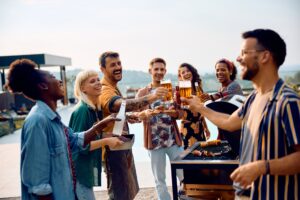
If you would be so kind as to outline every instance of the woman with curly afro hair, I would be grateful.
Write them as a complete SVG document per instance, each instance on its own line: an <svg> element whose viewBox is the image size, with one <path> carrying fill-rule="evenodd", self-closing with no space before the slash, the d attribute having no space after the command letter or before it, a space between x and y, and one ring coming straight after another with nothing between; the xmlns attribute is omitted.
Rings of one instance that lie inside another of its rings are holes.
<svg viewBox="0 0 300 200"><path fill-rule="evenodd" d="M97 140L91 142L97 135L107 124L116 120L115 116L110 116L99 122L87 131L76 133L62 123L61 118L56 111L57 105L57 101L63 98L64 94L62 81L58 80L51 74L47 71L36 69L36 65L33 61L26 59L18 59L11 64L9 69L7 86L11 93L21 93L37 103L32 108L25 120L21 134L21 191L22 189L21 198L24 200L49 199L66 199L71 200L76 198L75 194L76 174L73 165L72 156L75 160L78 152L86 149L93 150L108 145L113 147L122 143L118 138Z"/></svg>

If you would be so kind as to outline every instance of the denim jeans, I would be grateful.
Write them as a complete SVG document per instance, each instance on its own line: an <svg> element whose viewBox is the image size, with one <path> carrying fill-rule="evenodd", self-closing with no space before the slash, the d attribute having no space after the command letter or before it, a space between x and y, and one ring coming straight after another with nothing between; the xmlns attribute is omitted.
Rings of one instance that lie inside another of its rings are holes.
<svg viewBox="0 0 300 200"><path fill-rule="evenodd" d="M86 186L79 183L79 181L77 181L76 184L76 195L78 200L95 200L94 191L93 193L93 188L86 187Z"/></svg>
<svg viewBox="0 0 300 200"><path fill-rule="evenodd" d="M183 147L180 147L176 145L172 146L167 148L163 148L155 150L149 150L148 153L150 157L152 170L155 181L157 194L159 200L171 200L171 197L168 191L166 183L166 156L167 154L170 160L174 160L179 154L183 152ZM176 171L178 179L181 181L183 180L183 172L182 170L178 170Z"/></svg>

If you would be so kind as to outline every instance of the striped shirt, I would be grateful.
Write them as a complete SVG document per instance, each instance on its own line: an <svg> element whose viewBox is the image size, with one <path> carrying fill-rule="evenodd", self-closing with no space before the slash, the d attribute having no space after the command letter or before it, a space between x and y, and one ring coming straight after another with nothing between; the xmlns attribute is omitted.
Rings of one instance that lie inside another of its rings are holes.
<svg viewBox="0 0 300 200"><path fill-rule="evenodd" d="M290 88L280 79L279 79L275 86L269 99L263 111L262 119L260 123L257 142L254 142L254 146L252 154L253 155L252 160L267 160L278 159L287 155L293 153L292 147L299 144L300 140L300 99L298 94ZM298 184L298 180L300 180L300 174L293 175L288 175L284 176L274 175L265 175L261 176L254 182L251 193L251 199L296 199L300 199L300 184ZM249 97L239 112L239 116L243 119L242 126L242 131L241 144L244 144L243 135L248 133L245 118L244 118L249 111L257 93L255 90ZM246 152L242 151L241 155Z"/></svg>

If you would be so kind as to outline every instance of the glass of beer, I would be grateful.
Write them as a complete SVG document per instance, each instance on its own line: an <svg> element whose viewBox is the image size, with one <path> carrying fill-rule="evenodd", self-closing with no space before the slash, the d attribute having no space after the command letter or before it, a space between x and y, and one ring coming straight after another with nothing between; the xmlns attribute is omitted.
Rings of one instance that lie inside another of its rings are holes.
<svg viewBox="0 0 300 200"><path fill-rule="evenodd" d="M172 99L172 85L171 80L162 80L161 82L161 86L167 89L168 89L168 93L164 100L165 101L171 101Z"/></svg>
<svg viewBox="0 0 300 200"><path fill-rule="evenodd" d="M179 81L179 92L181 97L190 98L191 98L192 94L192 88L191 81ZM182 101L182 106L185 107L187 106L187 104L183 102Z"/></svg>

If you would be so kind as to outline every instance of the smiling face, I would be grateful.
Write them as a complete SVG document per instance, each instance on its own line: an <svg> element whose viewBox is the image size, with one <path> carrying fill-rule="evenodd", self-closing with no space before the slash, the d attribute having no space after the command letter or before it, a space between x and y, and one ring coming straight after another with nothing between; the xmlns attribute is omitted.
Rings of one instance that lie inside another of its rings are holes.
<svg viewBox="0 0 300 200"><path fill-rule="evenodd" d="M41 70L40 73L42 74L44 81L45 82L41 83L41 88L46 88L41 92L47 92L47 95L53 99L56 100L58 100L64 97L64 88L61 80L56 79L54 75L49 73L50 72Z"/></svg>
<svg viewBox="0 0 300 200"><path fill-rule="evenodd" d="M104 60L106 61L105 67L101 67L101 69L105 76L111 81L115 83L116 83L122 79L122 67L121 62L119 57L108 57Z"/></svg>
<svg viewBox="0 0 300 200"><path fill-rule="evenodd" d="M159 62L155 62L151 67L150 65L149 72L151 75L153 83L154 82L160 82L164 77L166 73L166 65L165 67L164 63Z"/></svg>
<svg viewBox="0 0 300 200"><path fill-rule="evenodd" d="M215 67L216 72L216 76L219 82L222 83L226 83L230 82L230 75L232 72L231 73L227 65L227 64L220 62L221 63L217 63Z"/></svg>
<svg viewBox="0 0 300 200"><path fill-rule="evenodd" d="M191 71L186 67L180 67L179 70L179 79L182 80L189 81L187 80L192 81L193 77L193 75Z"/></svg>
<svg viewBox="0 0 300 200"><path fill-rule="evenodd" d="M100 80L98 76L99 75L94 75L89 77L84 81L82 82L81 87L81 91L87 95L89 97L97 97L101 94L101 90L102 84L101 86Z"/></svg>
<svg viewBox="0 0 300 200"><path fill-rule="evenodd" d="M255 38L249 38L245 39L242 45L241 55L238 56L237 60L240 64L241 68L241 75L242 79L247 80L253 80L258 73L259 71L260 66L258 61L260 53L262 53L262 51L258 50L262 48L258 48L257 41Z"/></svg>

